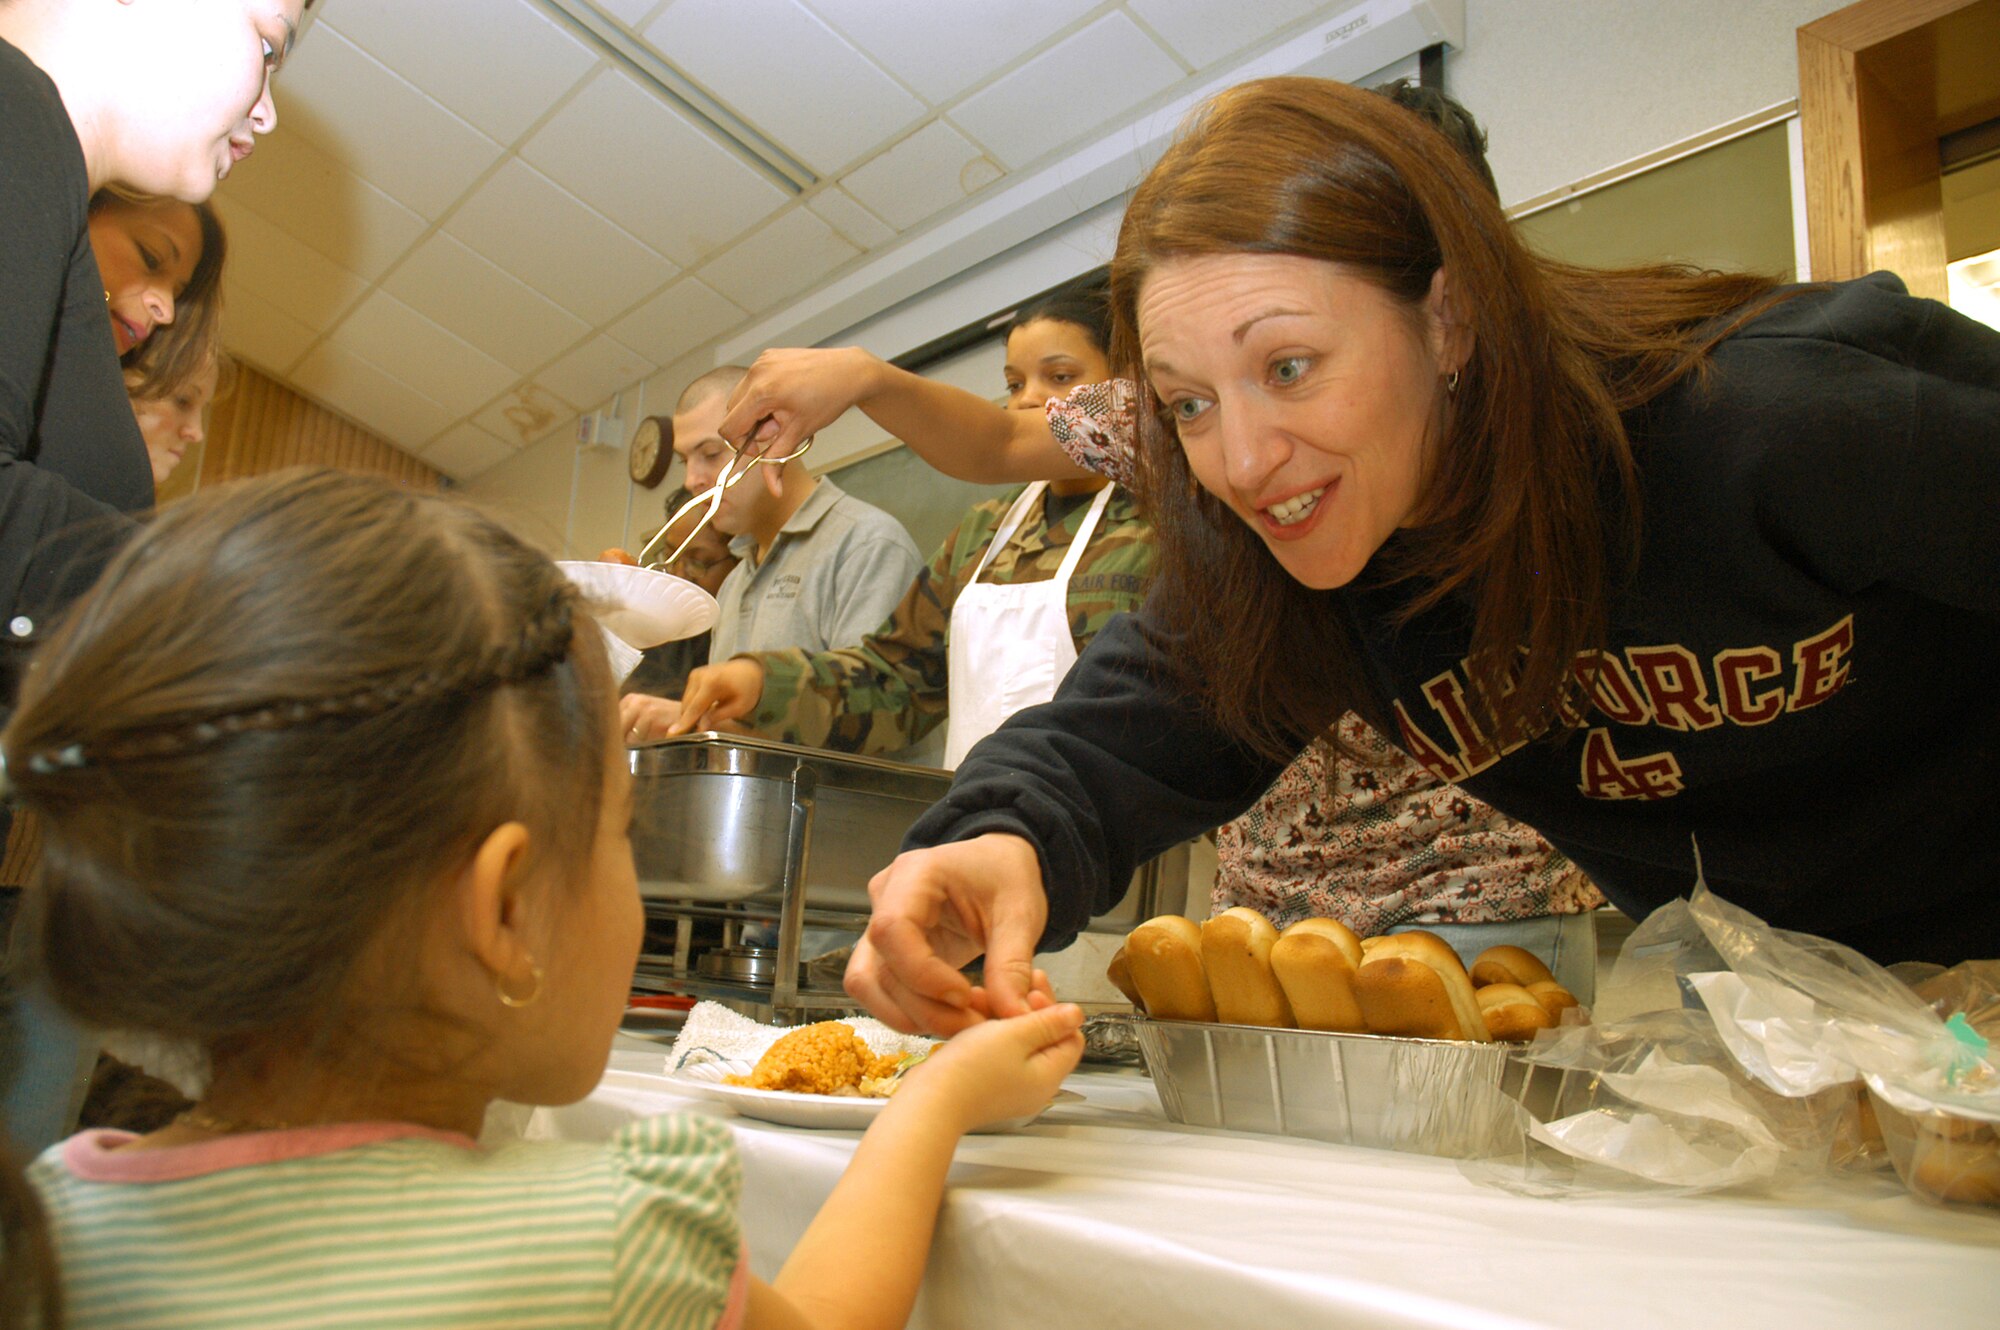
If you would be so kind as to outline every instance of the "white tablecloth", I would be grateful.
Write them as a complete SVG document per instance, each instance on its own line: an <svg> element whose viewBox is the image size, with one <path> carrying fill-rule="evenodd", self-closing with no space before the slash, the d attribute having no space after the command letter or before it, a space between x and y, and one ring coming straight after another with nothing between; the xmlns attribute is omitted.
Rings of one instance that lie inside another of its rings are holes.
<svg viewBox="0 0 2000 1330"><path fill-rule="evenodd" d="M1164 1122L1149 1079L1088 1071L1066 1083L1086 1100L1058 1105L1024 1132L966 1138L960 1148L913 1327L992 1327L1416 1327L1474 1330L1543 1326L1591 1330L1683 1326L1706 1330L1921 1326L1923 1330L2000 1325L2000 1220L1925 1207L1888 1182L1847 1180L1786 1204L1737 1197L1534 1200L1472 1183L1451 1161L1310 1142L1187 1128ZM733 1120L745 1167L744 1226L753 1270L771 1279L848 1161L859 1136ZM639 1116L679 1110L728 1116L728 1109L675 1094L662 1074L660 1051L618 1051L600 1089L578 1106L534 1112L524 1129L533 1138L598 1140Z"/></svg>

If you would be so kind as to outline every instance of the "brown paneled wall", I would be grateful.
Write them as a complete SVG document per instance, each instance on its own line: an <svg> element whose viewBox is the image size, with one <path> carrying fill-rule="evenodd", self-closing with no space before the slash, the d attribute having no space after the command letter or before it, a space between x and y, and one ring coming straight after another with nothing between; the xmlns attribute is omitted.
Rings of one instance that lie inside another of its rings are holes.
<svg viewBox="0 0 2000 1330"><path fill-rule="evenodd" d="M198 487L300 465L321 465L381 474L418 489L436 490L442 482L439 472L378 436L347 421L247 365L239 365L235 389L214 406L202 455L185 463L160 490L159 499L164 504Z"/></svg>
<svg viewBox="0 0 2000 1330"><path fill-rule="evenodd" d="M252 368L239 364L234 390L214 406L202 454L186 460L159 490L158 501L164 505L198 487L300 465L321 465L386 475L407 486L427 490L440 488L440 473L374 434L348 422ZM0 885L27 885L39 856L40 834L31 814L17 815L0 860Z"/></svg>
<svg viewBox="0 0 2000 1330"><path fill-rule="evenodd" d="M1882 268L1898 273L1914 294L1944 300L1948 294L1939 139L2000 115L2000 0L1862 0L1797 29L1804 184L1813 279L1842 281Z"/></svg>

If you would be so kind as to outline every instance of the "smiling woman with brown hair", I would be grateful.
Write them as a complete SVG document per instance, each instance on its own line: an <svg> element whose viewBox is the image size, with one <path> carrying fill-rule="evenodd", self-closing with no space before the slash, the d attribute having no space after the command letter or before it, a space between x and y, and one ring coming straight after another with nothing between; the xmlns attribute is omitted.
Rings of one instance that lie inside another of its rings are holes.
<svg viewBox="0 0 2000 1330"><path fill-rule="evenodd" d="M1884 959L1955 960L2000 949L2000 899L1960 847L1981 829L2000 716L1984 686L2000 636L1993 495L2000 490L2000 338L1884 277L1820 288L1670 267L1589 271L1528 252L1460 156L1420 120L1363 91L1315 80L1277 78L1222 93L1135 192L1112 264L1117 366L1138 381L1139 483L1161 534L1161 573L1148 610L1101 633L1052 704L1024 714L973 752L904 855L873 884L874 919L848 976L850 991L892 1022L946 1029L1021 1006L1031 950L1066 938L1148 854L1238 813L1292 754L1353 710L1427 767L1541 832L1633 915L1691 887L1695 835L1713 888L1780 925L1827 934ZM956 968L985 949L990 992L976 996Z"/></svg>

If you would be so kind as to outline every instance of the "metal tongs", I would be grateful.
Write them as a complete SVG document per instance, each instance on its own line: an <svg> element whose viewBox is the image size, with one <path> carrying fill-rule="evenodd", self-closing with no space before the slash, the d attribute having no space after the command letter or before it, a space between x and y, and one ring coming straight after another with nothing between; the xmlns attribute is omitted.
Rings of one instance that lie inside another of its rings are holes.
<svg viewBox="0 0 2000 1330"><path fill-rule="evenodd" d="M672 514L660 530L639 553L637 560L641 566L662 570L679 560L690 544L713 520L723 492L743 479L758 465L781 466L804 454L811 448L815 436L807 435L792 451L780 456L772 456L762 451L750 452L764 422L760 422L741 446L722 440L731 452L712 486L692 498ZM705 507L706 511L669 555L656 563L648 563L648 556L678 521L698 507ZM668 439L662 446L672 446Z"/></svg>

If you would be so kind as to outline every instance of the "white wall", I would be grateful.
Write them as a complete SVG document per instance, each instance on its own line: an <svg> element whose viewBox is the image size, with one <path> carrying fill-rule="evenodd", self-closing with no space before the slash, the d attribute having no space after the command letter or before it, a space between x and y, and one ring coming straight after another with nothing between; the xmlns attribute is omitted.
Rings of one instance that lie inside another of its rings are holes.
<svg viewBox="0 0 2000 1330"><path fill-rule="evenodd" d="M1796 28L1847 5L1851 0L1467 0L1467 49L1445 59L1445 89L1473 110L1489 131L1489 157L1505 204L1528 199L1797 96Z"/></svg>
<svg viewBox="0 0 2000 1330"><path fill-rule="evenodd" d="M1796 28L1845 5L1848 0L1466 0L1466 48L1446 56L1445 88L1472 109L1490 131L1489 155L1505 203L1529 199L1797 96ZM588 556L607 545L634 547L659 525L660 492L635 489L625 477L622 450L578 452L567 430L477 478L470 492L521 516L540 540L558 532L564 552ZM980 314L1091 266L1108 256L1119 204L1114 200L828 339L894 356ZM628 430L640 411L666 412L682 384L717 362L717 347L704 347L625 395L623 418ZM824 433L815 458L820 468L877 444L881 433L857 416ZM942 310L968 311L938 327Z"/></svg>

